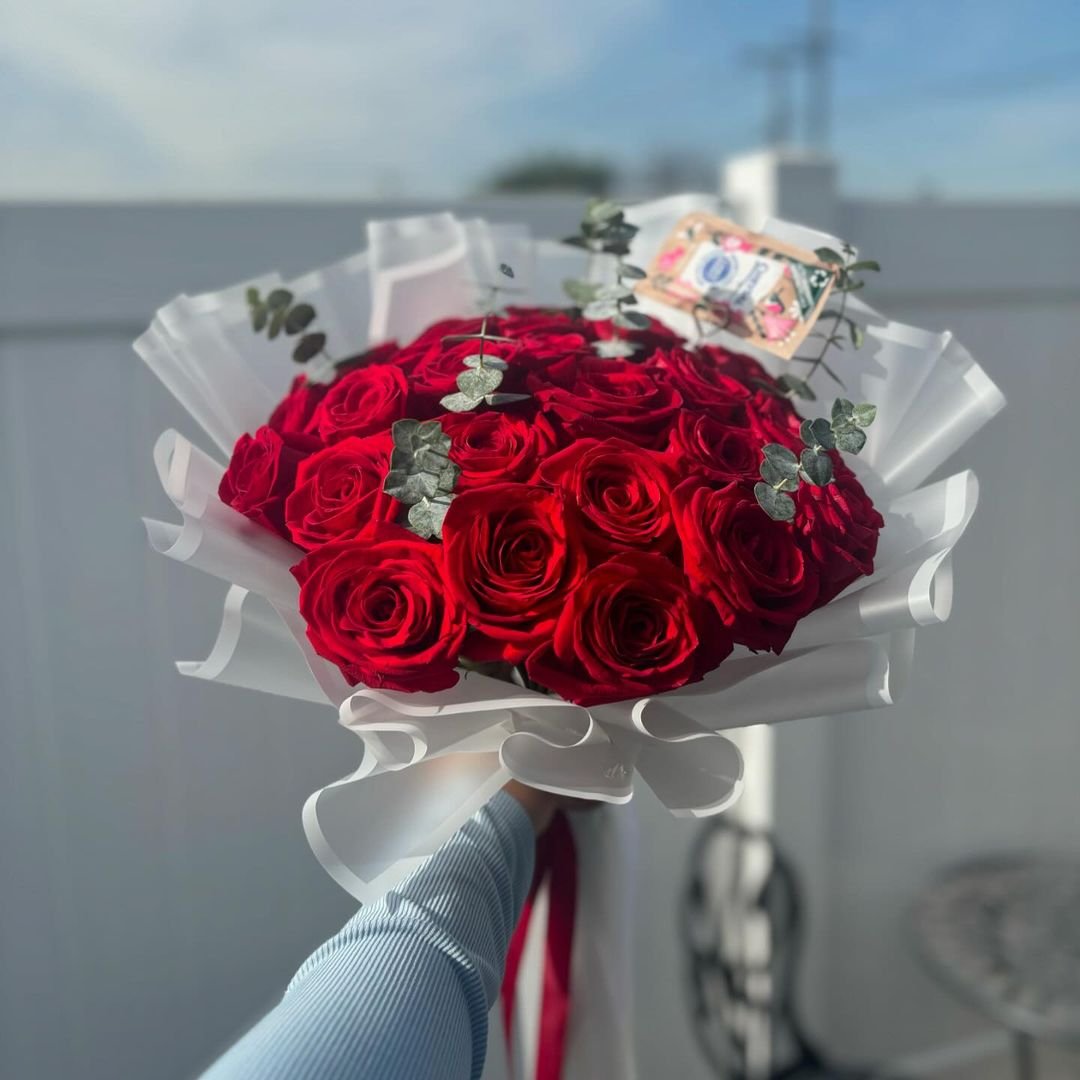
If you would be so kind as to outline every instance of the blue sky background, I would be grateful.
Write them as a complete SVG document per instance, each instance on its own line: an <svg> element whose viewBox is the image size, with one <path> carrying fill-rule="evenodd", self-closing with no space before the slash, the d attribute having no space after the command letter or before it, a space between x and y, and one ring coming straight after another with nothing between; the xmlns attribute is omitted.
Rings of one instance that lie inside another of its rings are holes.
<svg viewBox="0 0 1080 1080"><path fill-rule="evenodd" d="M806 27L809 0L521 0L430 3L359 0L6 0L0 25L0 198L350 197L376 194L453 195L472 191L499 165L551 147L606 158L632 173L659 151L715 160L761 143L765 75L745 63L747 48L784 42ZM858 193L895 195L1080 197L1080 5L1073 0L1045 0L1024 4L999 0L833 0L834 25L841 47L835 60L833 149L841 161L845 188Z"/></svg>

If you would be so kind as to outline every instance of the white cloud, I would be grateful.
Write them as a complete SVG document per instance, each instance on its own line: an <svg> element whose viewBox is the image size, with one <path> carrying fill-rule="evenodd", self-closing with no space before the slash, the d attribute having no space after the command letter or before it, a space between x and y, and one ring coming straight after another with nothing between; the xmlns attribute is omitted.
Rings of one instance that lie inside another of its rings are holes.
<svg viewBox="0 0 1080 1080"><path fill-rule="evenodd" d="M658 0L463 0L455 4L322 0L306 4L241 0L15 0L6 6L0 56L15 80L16 108L0 166L0 194L166 195L353 194L368 192L390 169L419 191L451 190L528 144L527 125L506 123L504 104L537 96L582 74L604 56L604 42L647 19Z"/></svg>

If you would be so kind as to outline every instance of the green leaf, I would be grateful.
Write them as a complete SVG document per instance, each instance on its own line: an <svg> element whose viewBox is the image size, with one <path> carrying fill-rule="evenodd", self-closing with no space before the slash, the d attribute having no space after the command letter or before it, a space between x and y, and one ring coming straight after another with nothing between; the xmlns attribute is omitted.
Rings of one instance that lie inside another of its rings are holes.
<svg viewBox="0 0 1080 1080"><path fill-rule="evenodd" d="M319 332L308 334L301 337L293 351L292 358L296 363L306 363L317 355L322 352L326 342L326 334Z"/></svg>
<svg viewBox="0 0 1080 1080"><path fill-rule="evenodd" d="M604 321L612 318L618 311L617 305L612 301L603 301L595 300L587 305L583 312L583 317L590 321Z"/></svg>
<svg viewBox="0 0 1080 1080"><path fill-rule="evenodd" d="M279 288L272 291L268 296L266 302L271 311L286 308L292 303L293 295L289 290Z"/></svg>
<svg viewBox="0 0 1080 1080"><path fill-rule="evenodd" d="M780 444L774 443L768 443L761 449L766 461L776 469L780 475L793 479L798 476L798 459L793 451Z"/></svg>
<svg viewBox="0 0 1080 1080"><path fill-rule="evenodd" d="M595 299L599 301L620 301L634 298L633 290L621 284L613 284L611 285L601 286L596 293Z"/></svg>
<svg viewBox="0 0 1080 1080"><path fill-rule="evenodd" d="M439 403L448 411L458 413L472 410L476 408L480 400L459 392L444 396Z"/></svg>
<svg viewBox="0 0 1080 1080"><path fill-rule="evenodd" d="M261 332L265 327L267 323L269 315L268 309L264 304L253 305L250 309L250 317L253 330L257 333Z"/></svg>
<svg viewBox="0 0 1080 1080"><path fill-rule="evenodd" d="M562 283L563 291L574 304L579 307L584 307L595 299L600 286L586 281L575 279L565 279Z"/></svg>
<svg viewBox="0 0 1080 1080"><path fill-rule="evenodd" d="M247 303L252 306L256 306L262 303L259 291L256 287L252 286L246 289L245 295Z"/></svg>
<svg viewBox="0 0 1080 1080"><path fill-rule="evenodd" d="M424 539L441 538L443 522L450 507L451 499L446 497L432 499L424 497L409 507L407 518L409 529Z"/></svg>
<svg viewBox="0 0 1080 1080"><path fill-rule="evenodd" d="M863 271L874 272L880 272L881 268L879 263L875 260L865 260L853 263L846 267L849 272Z"/></svg>
<svg viewBox="0 0 1080 1080"><path fill-rule="evenodd" d="M796 491L800 482L797 476L793 478L785 475L767 460L763 460L759 467L759 473L765 482L775 489L786 491Z"/></svg>
<svg viewBox="0 0 1080 1080"><path fill-rule="evenodd" d="M646 271L639 267L625 262L620 262L617 268L617 275L621 278L633 280L641 280L647 277Z"/></svg>
<svg viewBox="0 0 1080 1080"><path fill-rule="evenodd" d="M504 276L510 279L514 279L515 275L511 266L504 262L499 264L499 272Z"/></svg>
<svg viewBox="0 0 1080 1080"><path fill-rule="evenodd" d="M283 307L279 307L273 310L273 314L271 318L268 333L268 337L272 340L276 338L280 333L284 325L287 313L287 308Z"/></svg>
<svg viewBox="0 0 1080 1080"><path fill-rule="evenodd" d="M456 382L459 389L462 393L478 401L486 395L494 392L502 382L504 377L503 372L487 367L468 369L458 376Z"/></svg>
<svg viewBox="0 0 1080 1080"><path fill-rule="evenodd" d="M820 261L832 264L843 266L845 262L844 256L832 249L827 247L816 248L814 253Z"/></svg>
<svg viewBox="0 0 1080 1080"><path fill-rule="evenodd" d="M837 398L834 402L831 411L832 426L834 431L841 429L846 426L850 426L853 422L854 406L852 402L843 398Z"/></svg>
<svg viewBox="0 0 1080 1080"><path fill-rule="evenodd" d="M394 447L391 457L390 469L382 490L407 505L412 505L426 498L432 499L439 495L449 495L461 471L449 459L451 441L437 421L418 422L410 419L395 422L392 428Z"/></svg>
<svg viewBox="0 0 1080 1080"><path fill-rule="evenodd" d="M754 492L758 503L771 519L779 521L790 521L795 515L795 504L789 495L778 491L766 483L760 482L755 485Z"/></svg>
<svg viewBox="0 0 1080 1080"><path fill-rule="evenodd" d="M861 348L865 340L865 334L861 326L853 320L849 320L850 339L854 347L857 349Z"/></svg>
<svg viewBox="0 0 1080 1080"><path fill-rule="evenodd" d="M860 427L865 428L872 424L876 416L877 410L875 405L868 403L863 403L854 406L853 415L854 422Z"/></svg>
<svg viewBox="0 0 1080 1080"><path fill-rule="evenodd" d="M831 425L826 418L821 417L810 420L804 420L800 427L800 433L806 446L815 449L819 446L827 450L835 448L835 441Z"/></svg>
<svg viewBox="0 0 1080 1080"><path fill-rule="evenodd" d="M813 449L808 449L803 450L800 457L801 471L801 476L810 483L816 486L825 486L833 479L833 464L827 453L820 453Z"/></svg>
<svg viewBox="0 0 1080 1080"><path fill-rule="evenodd" d="M623 210L616 202L606 199L594 199L587 203L585 221L591 224L601 225L613 221L621 219L623 215Z"/></svg>
<svg viewBox="0 0 1080 1080"><path fill-rule="evenodd" d="M635 311L619 310L611 318L613 325L626 329L634 329L645 330L651 326L651 319L642 313Z"/></svg>
<svg viewBox="0 0 1080 1080"><path fill-rule="evenodd" d="M777 383L784 393L790 394L806 400L816 400L816 394L806 381L791 374L784 374L777 379Z"/></svg>
<svg viewBox="0 0 1080 1080"><path fill-rule="evenodd" d="M493 407L509 404L528 399L531 395L523 393L496 393L485 395L483 400L489 405Z"/></svg>
<svg viewBox="0 0 1080 1080"><path fill-rule="evenodd" d="M315 309L309 304L301 303L289 309L285 318L284 326L285 334L294 335L304 331L316 317Z"/></svg>
<svg viewBox="0 0 1080 1080"><path fill-rule="evenodd" d="M859 428L854 427L836 432L835 436L837 449L854 454L858 454L866 443L866 434Z"/></svg>
<svg viewBox="0 0 1080 1080"><path fill-rule="evenodd" d="M561 241L562 244L591 250L593 246L592 242L584 236L578 235L565 238Z"/></svg>
<svg viewBox="0 0 1080 1080"><path fill-rule="evenodd" d="M622 338L612 338L594 342L592 347L600 358L620 358L632 356L640 347L634 343Z"/></svg>
<svg viewBox="0 0 1080 1080"><path fill-rule="evenodd" d="M476 368L483 367L501 371L507 370L509 365L506 361L499 357L491 355L472 354L464 358L463 363L467 368Z"/></svg>

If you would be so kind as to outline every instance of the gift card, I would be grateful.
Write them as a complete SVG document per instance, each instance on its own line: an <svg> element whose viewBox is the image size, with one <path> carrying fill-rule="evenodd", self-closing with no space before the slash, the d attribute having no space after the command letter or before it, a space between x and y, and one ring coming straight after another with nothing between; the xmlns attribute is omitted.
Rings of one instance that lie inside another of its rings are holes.
<svg viewBox="0 0 1080 1080"><path fill-rule="evenodd" d="M835 279L835 271L812 252L742 228L728 220L698 212L682 219L660 248L637 292L693 315L707 332L710 326L720 328L778 356L789 360L805 339L822 311Z"/></svg>

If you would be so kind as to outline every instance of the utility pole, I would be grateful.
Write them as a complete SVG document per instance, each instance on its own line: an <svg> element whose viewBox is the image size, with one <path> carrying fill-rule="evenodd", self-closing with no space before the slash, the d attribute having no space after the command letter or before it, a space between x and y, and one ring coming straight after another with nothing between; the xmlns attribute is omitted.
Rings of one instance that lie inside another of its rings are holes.
<svg viewBox="0 0 1080 1080"><path fill-rule="evenodd" d="M819 149L826 149L829 140L832 109L831 61L836 46L831 25L830 0L811 0L810 22L805 36L799 46L806 69L804 112L804 126L807 143Z"/></svg>
<svg viewBox="0 0 1080 1080"><path fill-rule="evenodd" d="M793 117L793 90L791 77L795 59L793 50L789 45L752 46L745 54L745 61L749 65L765 72L767 81L767 107L763 127L764 141L767 146L776 147L789 143L792 137Z"/></svg>

